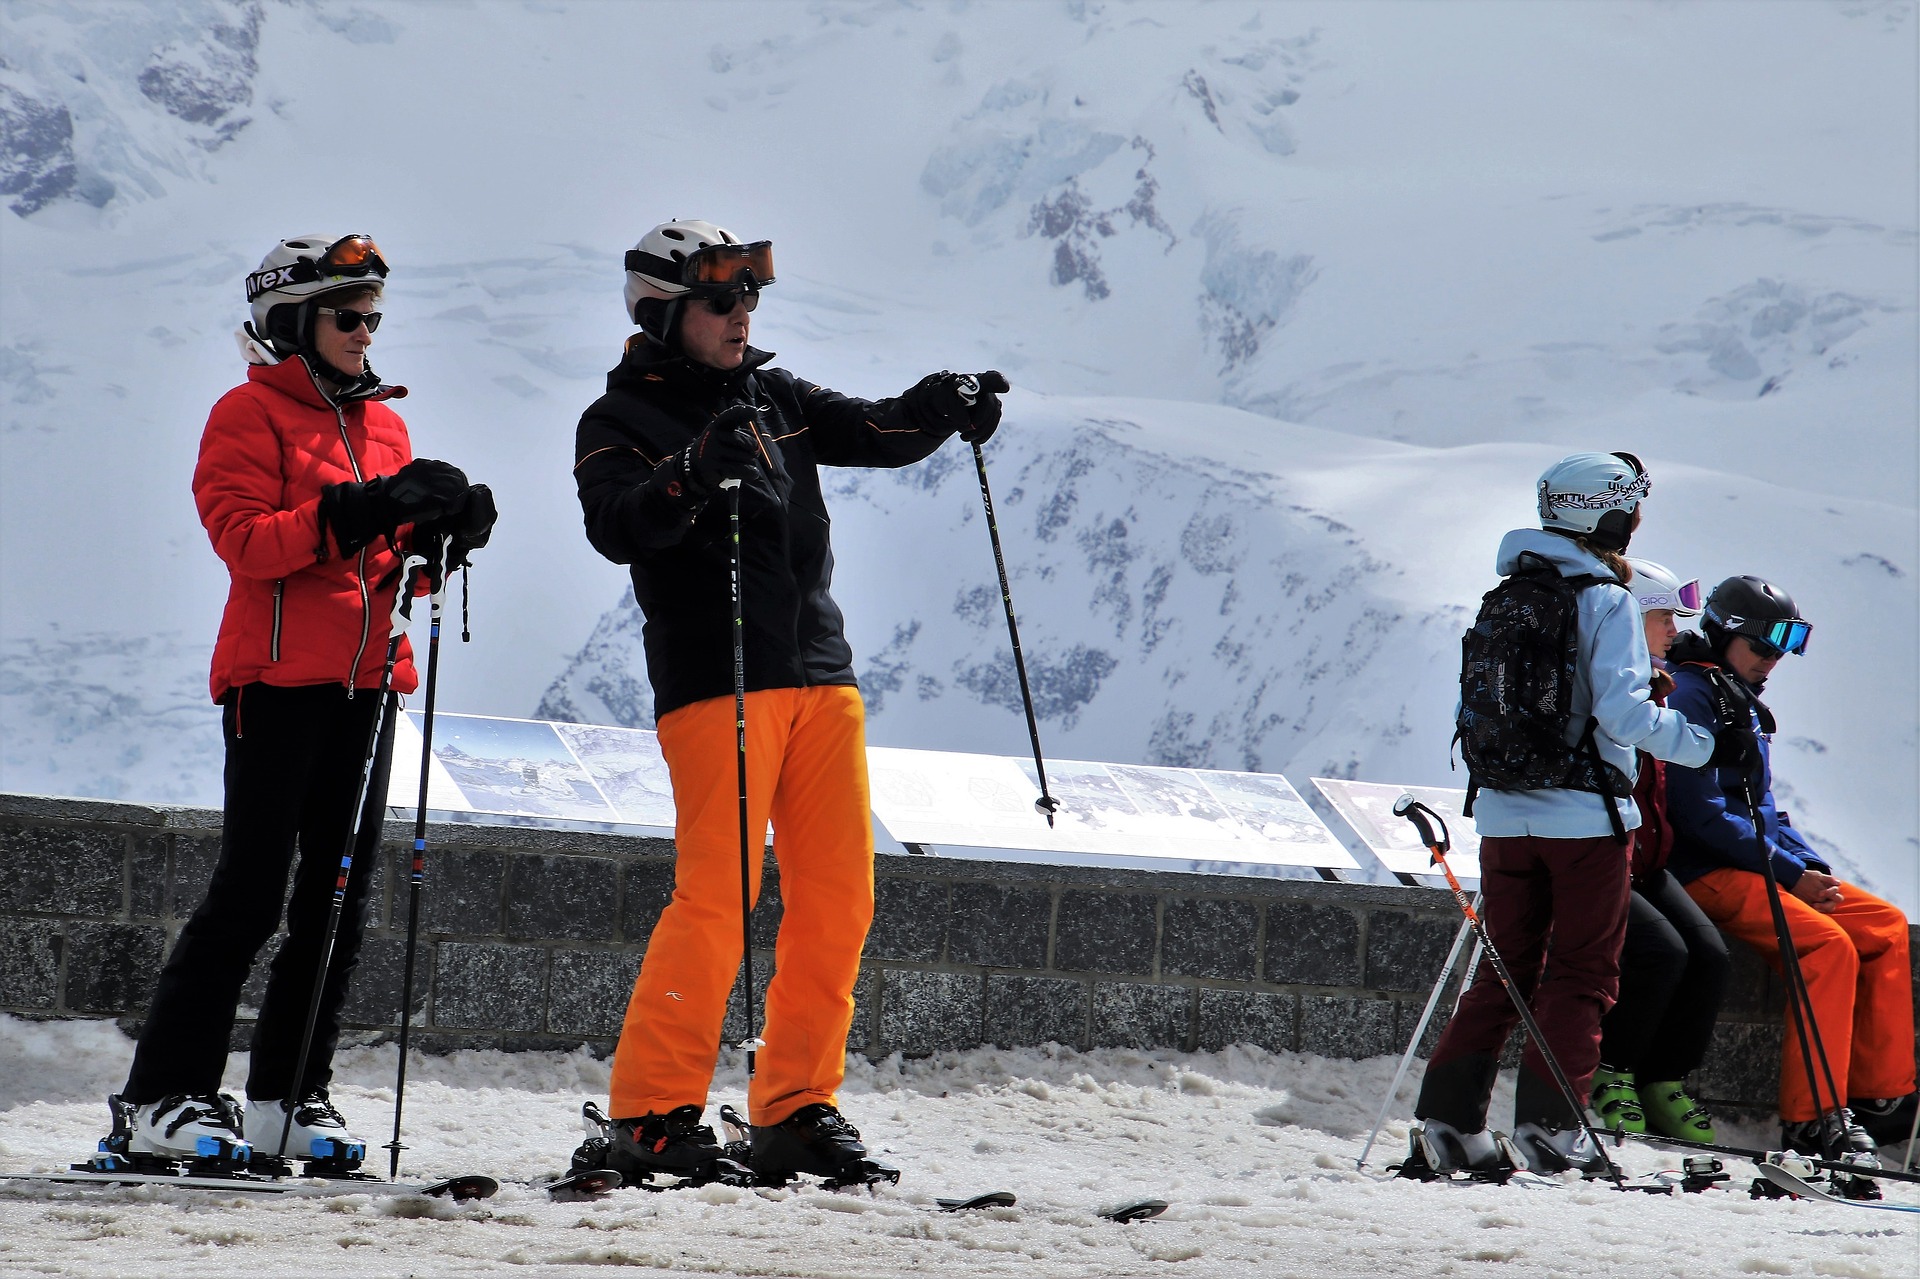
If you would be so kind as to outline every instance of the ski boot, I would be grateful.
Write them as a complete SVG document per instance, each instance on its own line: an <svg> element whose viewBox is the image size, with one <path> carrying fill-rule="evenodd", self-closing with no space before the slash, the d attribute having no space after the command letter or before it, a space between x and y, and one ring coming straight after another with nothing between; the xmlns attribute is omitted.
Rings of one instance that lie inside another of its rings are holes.
<svg viewBox="0 0 1920 1279"><path fill-rule="evenodd" d="M619 1173L626 1185L655 1190L720 1182L733 1185L751 1185L753 1176L746 1167L728 1158L715 1138L712 1128L699 1123L703 1108L689 1103L663 1115L649 1114L635 1118L609 1119L590 1101L583 1106L583 1118L591 1131L597 1132L575 1152L571 1166L576 1173L599 1166Z"/></svg>
<svg viewBox="0 0 1920 1279"><path fill-rule="evenodd" d="M1563 1129L1550 1128L1536 1121L1517 1125L1512 1141L1525 1158L1525 1167L1536 1173L1549 1174L1572 1170L1578 1171L1584 1179L1606 1178L1613 1174L1605 1153L1596 1147L1584 1128L1577 1125Z"/></svg>
<svg viewBox="0 0 1920 1279"><path fill-rule="evenodd" d="M1398 1176L1424 1182L1449 1179L1457 1172L1471 1179L1504 1185L1521 1166L1505 1136L1485 1129L1466 1134L1444 1121L1428 1118L1413 1124L1409 1131L1409 1156L1404 1162L1391 1168Z"/></svg>
<svg viewBox="0 0 1920 1279"><path fill-rule="evenodd" d="M751 1126L751 1167L760 1185L786 1185L801 1173L821 1177L827 1190L899 1182L900 1170L870 1157L857 1129L831 1104L815 1103L803 1106L778 1124Z"/></svg>
<svg viewBox="0 0 1920 1279"><path fill-rule="evenodd" d="M1597 1120L1596 1129L1634 1134L1645 1134L1648 1130L1648 1116L1643 1109L1641 1092L1637 1090L1633 1072L1615 1070L1603 1065L1593 1075L1590 1108Z"/></svg>
<svg viewBox="0 0 1920 1279"><path fill-rule="evenodd" d="M285 1101L250 1099L245 1110L244 1129L252 1149L254 1170L275 1175L290 1175L290 1160L304 1160L303 1177L346 1178L356 1175L365 1158L366 1144L348 1134L345 1122L323 1088L313 1088L292 1108L292 1126L287 1125L289 1107ZM286 1145L282 1152L283 1131Z"/></svg>
<svg viewBox="0 0 1920 1279"><path fill-rule="evenodd" d="M1903 1097L1883 1099L1853 1099L1847 1104L1858 1124L1881 1146L1904 1146L1913 1132L1916 1107L1920 1105L1920 1093L1910 1093Z"/></svg>
<svg viewBox="0 0 1920 1279"><path fill-rule="evenodd" d="M1782 1142L1791 1151L1877 1170L1880 1166L1873 1137L1855 1119L1850 1109L1841 1108L1814 1120L1782 1124ZM1882 1195L1874 1178L1833 1171L1831 1180L1836 1192L1849 1199L1878 1199Z"/></svg>
<svg viewBox="0 0 1920 1279"><path fill-rule="evenodd" d="M116 1094L108 1099L114 1126L87 1164L75 1168L101 1172L180 1173L207 1177L230 1176L245 1170L251 1151L243 1136L238 1104L224 1093L191 1096L175 1095L150 1103L132 1104Z"/></svg>
<svg viewBox="0 0 1920 1279"><path fill-rule="evenodd" d="M1684 1089L1684 1080L1647 1083L1638 1088L1638 1097L1645 1116L1645 1131L1677 1139L1715 1145L1717 1140L1711 1114L1691 1098Z"/></svg>

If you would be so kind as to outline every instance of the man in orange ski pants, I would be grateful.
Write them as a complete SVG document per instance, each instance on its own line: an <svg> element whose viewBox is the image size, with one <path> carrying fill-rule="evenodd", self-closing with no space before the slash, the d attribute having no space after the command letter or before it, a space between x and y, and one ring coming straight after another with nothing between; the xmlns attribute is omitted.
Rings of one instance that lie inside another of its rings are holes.
<svg viewBox="0 0 1920 1279"><path fill-rule="evenodd" d="M783 1180L799 1172L845 1182L899 1174L874 1161L837 1104L861 954L873 911L873 850L862 704L840 610L830 595L833 560L819 466L902 467L926 458L951 436L983 443L999 424L1001 375L931 374L895 398L875 402L838 394L775 367L746 341L762 289L774 282L771 242L744 243L711 222L684 220L656 226L626 256L626 307L638 331L577 429L574 471L589 540L607 558L631 568L661 746L677 806L675 890L648 943L613 1062L607 1147L583 1147L575 1163L602 1161L631 1181ZM784 907L757 1066L750 1088L751 1169L741 1168L703 1122L728 1002L743 956L742 875L757 900L770 817ZM748 815L741 830L736 672L743 688Z"/></svg>
<svg viewBox="0 0 1920 1279"><path fill-rule="evenodd" d="M1785 655L1804 653L1813 628L1784 590L1756 576L1736 576L1719 583L1705 603L1701 633L1684 633L1668 651L1676 687L1668 702L1693 722L1756 738L1753 770L1667 767L1667 801L1676 841L1669 868L1714 925L1754 947L1779 973L1782 957L1764 871L1771 869L1807 993L1807 1006L1826 1062L1802 1039L1790 1007L1786 1017L1779 1092L1783 1144L1801 1152L1830 1156L1840 1149L1872 1161L1876 1146L1906 1143L1916 1107L1913 999L1908 920L1897 907L1839 878L1777 806L1772 792L1771 739L1776 723L1759 695Z"/></svg>

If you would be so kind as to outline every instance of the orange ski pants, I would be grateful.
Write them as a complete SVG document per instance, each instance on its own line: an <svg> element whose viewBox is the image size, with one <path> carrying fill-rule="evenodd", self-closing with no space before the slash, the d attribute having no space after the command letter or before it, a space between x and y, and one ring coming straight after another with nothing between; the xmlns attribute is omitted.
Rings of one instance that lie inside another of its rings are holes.
<svg viewBox="0 0 1920 1279"><path fill-rule="evenodd" d="M763 1039L748 1099L750 1123L776 1124L807 1103L836 1104L854 1006L852 994L873 909L873 847L862 699L854 686L818 686L751 691L746 697L751 896L758 901L767 825L771 816L784 911L776 943L775 974L767 991ZM675 891L649 939L614 1057L609 1101L615 1119L665 1113L685 1104L705 1106L720 1045L726 1005L742 961L741 872L735 703L731 695L686 705L659 719L657 737L670 774L676 809Z"/></svg>
<svg viewBox="0 0 1920 1279"><path fill-rule="evenodd" d="M1908 921L1898 908L1849 883L1835 912L1825 915L1783 889L1780 894L1827 1062L1844 1099L1902 1097L1915 1089L1914 1024ZM1779 947L1762 874L1728 867L1710 872L1686 884L1687 892L1717 926L1760 952L1777 973L1781 968ZM1805 1122L1818 1116L1791 1010L1787 1011L1778 1109L1785 1122ZM1822 1110L1833 1106L1823 1073L1818 1081Z"/></svg>

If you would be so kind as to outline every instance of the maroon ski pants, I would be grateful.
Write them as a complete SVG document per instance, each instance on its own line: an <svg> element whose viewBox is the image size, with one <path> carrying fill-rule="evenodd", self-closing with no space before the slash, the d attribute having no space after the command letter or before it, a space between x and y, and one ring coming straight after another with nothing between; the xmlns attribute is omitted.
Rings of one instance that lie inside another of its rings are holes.
<svg viewBox="0 0 1920 1279"><path fill-rule="evenodd" d="M1630 848L1609 836L1581 839L1526 837L1484 837L1480 847L1482 921L1555 1056L1583 1104L1599 1061L1600 1019L1618 997L1620 956L1628 917ZM1430 1059L1416 1115L1439 1119L1467 1132L1483 1129L1500 1054L1520 1015L1485 958ZM1536 1045L1529 1042L1523 1055L1515 1123L1538 1122L1558 1129L1575 1120ZM1550 941L1553 963L1542 978Z"/></svg>

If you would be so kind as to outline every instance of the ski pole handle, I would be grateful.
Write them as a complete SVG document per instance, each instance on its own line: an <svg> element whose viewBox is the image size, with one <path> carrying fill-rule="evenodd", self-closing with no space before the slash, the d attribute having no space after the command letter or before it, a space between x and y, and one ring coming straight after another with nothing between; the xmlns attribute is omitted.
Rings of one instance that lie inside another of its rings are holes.
<svg viewBox="0 0 1920 1279"><path fill-rule="evenodd" d="M1444 820L1439 815L1408 793L1403 793L1395 802L1392 810L1394 815L1403 817L1413 823L1424 847L1431 852L1436 863L1452 848ZM1439 833L1436 839L1434 823L1439 825Z"/></svg>
<svg viewBox="0 0 1920 1279"><path fill-rule="evenodd" d="M976 376L969 374L957 375L954 386L956 393L964 405L970 408L976 404L980 390L980 383Z"/></svg>

